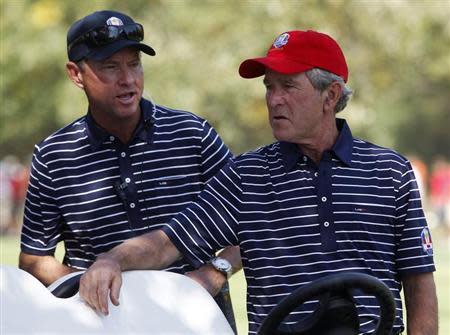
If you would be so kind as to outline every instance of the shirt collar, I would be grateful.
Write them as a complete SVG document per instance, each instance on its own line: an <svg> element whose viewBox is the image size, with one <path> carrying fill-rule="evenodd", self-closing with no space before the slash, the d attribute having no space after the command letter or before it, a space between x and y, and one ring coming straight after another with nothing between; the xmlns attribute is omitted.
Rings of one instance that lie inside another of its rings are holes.
<svg viewBox="0 0 450 335"><path fill-rule="evenodd" d="M353 146L353 138L349 127L347 123L344 119L337 118L336 123L339 133L338 137L336 141L331 150L338 159L348 166L351 166L351 162ZM280 141L280 150L282 155L282 159L285 167L287 171L291 171L298 161L303 155L301 151L295 143Z"/></svg>
<svg viewBox="0 0 450 335"><path fill-rule="evenodd" d="M152 134L153 136L154 129L153 125L154 125L156 106L150 101L142 98L140 104L141 109L142 113L142 117L141 121L136 130L135 136L139 138L143 141L151 142Z"/></svg>
<svg viewBox="0 0 450 335"><path fill-rule="evenodd" d="M353 146L353 137L350 129L345 119L336 118L336 122L339 133L337 140L333 146L332 151L342 162L348 166L352 166L351 165Z"/></svg>
<svg viewBox="0 0 450 335"><path fill-rule="evenodd" d="M138 138L144 141L150 142L153 132L154 117L155 109L155 105L151 102L147 100L142 98L140 102L140 108L142 112L142 117L136 129L134 136L136 138ZM90 113L89 109L86 118L86 122L87 126L86 129L87 135L91 145L94 150L98 149L105 140L111 135L97 124L92 116L91 111Z"/></svg>

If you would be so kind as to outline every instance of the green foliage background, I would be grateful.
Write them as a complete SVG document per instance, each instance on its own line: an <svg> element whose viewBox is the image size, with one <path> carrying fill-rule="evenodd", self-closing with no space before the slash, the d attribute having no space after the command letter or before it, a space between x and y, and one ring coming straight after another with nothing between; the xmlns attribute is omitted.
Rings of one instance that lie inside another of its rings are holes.
<svg viewBox="0 0 450 335"><path fill-rule="evenodd" d="M346 55L350 70L349 84L354 90L354 98L341 116L348 119L356 135L385 146L393 147L405 154L415 154L430 162L437 155L450 156L450 93L450 4L449 0L395 1L341 1L335 0L271 1L255 0L251 1L149 0L115 1L1 0L0 67L1 116L0 131L0 158L11 153L28 160L34 144L65 124L84 114L87 108L83 93L70 82L65 73L67 29L73 21L93 11L108 8L127 12L145 27L145 41L157 50L157 57L144 57L146 93L158 103L171 107L188 110L207 118L236 154L273 141L267 122L262 79L246 80L239 77L237 71L240 62L247 58L263 55L276 36L283 31L295 29L313 29L329 33L339 41Z"/></svg>

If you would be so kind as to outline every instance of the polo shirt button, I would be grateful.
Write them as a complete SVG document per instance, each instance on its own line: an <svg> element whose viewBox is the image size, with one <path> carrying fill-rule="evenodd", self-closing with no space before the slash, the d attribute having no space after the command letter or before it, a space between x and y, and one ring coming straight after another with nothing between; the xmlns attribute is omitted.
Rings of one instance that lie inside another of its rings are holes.
<svg viewBox="0 0 450 335"><path fill-rule="evenodd" d="M327 197L323 196L321 199L322 202L326 202L327 201Z"/></svg>
<svg viewBox="0 0 450 335"><path fill-rule="evenodd" d="M115 139L115 137L113 136L111 136L109 137L110 141L114 141Z"/></svg>
<svg viewBox="0 0 450 335"><path fill-rule="evenodd" d="M329 227L329 222L325 221L327 222L324 222L324 226L327 227Z"/></svg>
<svg viewBox="0 0 450 335"><path fill-rule="evenodd" d="M316 177L318 177L318 172L315 172L314 175Z"/></svg>
<svg viewBox="0 0 450 335"><path fill-rule="evenodd" d="M121 157L125 157L126 155L126 153L125 152L121 152L120 156L121 154Z"/></svg>
<svg viewBox="0 0 450 335"><path fill-rule="evenodd" d="M303 160L305 163L308 159L306 156L303 156Z"/></svg>
<svg viewBox="0 0 450 335"><path fill-rule="evenodd" d="M128 183L132 182L131 181L131 179L129 178L125 178L125 182Z"/></svg>
<svg viewBox="0 0 450 335"><path fill-rule="evenodd" d="M130 203L130 208L135 208L135 203Z"/></svg>

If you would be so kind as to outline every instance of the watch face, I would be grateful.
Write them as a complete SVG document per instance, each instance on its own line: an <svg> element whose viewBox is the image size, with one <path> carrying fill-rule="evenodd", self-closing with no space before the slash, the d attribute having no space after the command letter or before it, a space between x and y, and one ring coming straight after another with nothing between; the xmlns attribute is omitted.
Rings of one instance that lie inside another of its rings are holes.
<svg viewBox="0 0 450 335"><path fill-rule="evenodd" d="M231 265L226 259L220 258L214 258L212 261L212 265L218 270L224 272L229 272L231 269Z"/></svg>

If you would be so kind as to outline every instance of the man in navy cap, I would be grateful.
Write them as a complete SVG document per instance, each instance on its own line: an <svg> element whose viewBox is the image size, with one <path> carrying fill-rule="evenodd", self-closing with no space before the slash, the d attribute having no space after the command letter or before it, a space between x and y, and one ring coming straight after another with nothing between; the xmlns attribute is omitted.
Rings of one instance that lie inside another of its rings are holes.
<svg viewBox="0 0 450 335"><path fill-rule="evenodd" d="M208 180L214 176L232 155L215 131L206 121L193 114L157 105L142 97L144 85L141 52L151 56L155 55L154 49L143 42L144 32L142 25L123 13L105 10L92 13L73 24L67 33L67 73L74 84L85 92L89 106L87 114L46 138L35 147L25 210L21 241L20 267L34 275L46 285L73 271L87 269L99 255L128 239L161 227L196 198ZM166 269L181 273L186 273L206 287L213 296L217 294L229 275L241 267L238 248L230 248L197 271L185 261L171 262ZM65 255L62 264L54 258L56 244L64 241Z"/></svg>
<svg viewBox="0 0 450 335"><path fill-rule="evenodd" d="M275 39L266 56L246 60L240 65L239 74L246 79L264 76L269 119L276 142L234 158L211 180L195 202L161 229L127 241L101 256L81 278L80 295L99 310L107 308L108 293L116 299L119 292L121 271L139 268L158 269L183 255L196 267L202 266L216 250L228 245L240 245L247 286L249 333L256 334L268 314L280 301L298 288L335 273L357 272L377 278L387 286L395 299L395 318L392 334L400 334L404 329L400 291L404 288L408 334L437 335L437 300L433 275L434 267L431 237L421 206L420 197L411 164L402 156L391 149L383 148L354 137L346 121L335 116L346 107L351 91L347 86L348 72L347 63L339 45L329 35L309 30L284 32ZM360 325L350 334L374 334L380 317L380 303L370 294L356 293L354 297ZM299 334L323 334L305 322L319 319L320 313L311 314L317 305L310 302L301 306L282 321L284 329L296 329ZM344 320L331 314L329 319L322 321L319 327L327 330L326 334L343 334L333 330L340 329Z"/></svg>

